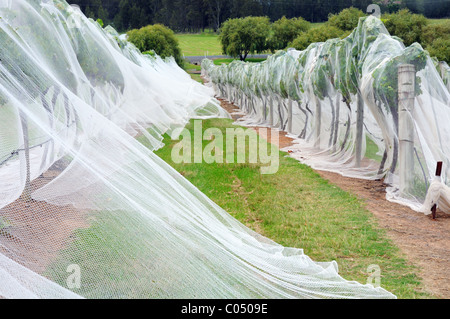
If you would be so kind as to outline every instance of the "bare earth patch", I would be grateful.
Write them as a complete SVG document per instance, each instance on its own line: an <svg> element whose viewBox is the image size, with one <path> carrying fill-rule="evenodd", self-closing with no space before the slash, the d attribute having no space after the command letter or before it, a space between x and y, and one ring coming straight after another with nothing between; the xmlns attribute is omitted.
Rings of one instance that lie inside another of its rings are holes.
<svg viewBox="0 0 450 319"><path fill-rule="evenodd" d="M73 234L77 229L89 227L86 213L80 211L70 206L62 207L49 204L44 202L33 201L26 201L21 198L0 210L0 216L8 221L11 225L0 232L0 252L35 272L42 274L46 269L57 257L59 252L63 249L71 242ZM31 185L33 190L41 188L59 175L60 171L51 169L40 177L33 181Z"/></svg>
<svg viewBox="0 0 450 319"><path fill-rule="evenodd" d="M450 298L450 216L438 210L437 219L433 220L430 216L415 212L408 207L387 201L385 189L387 185L380 181L372 181L345 177L340 174L322 171L317 171L321 177L344 190L354 194L366 204L366 208L375 216L380 227L386 230L388 236L401 250L412 264L416 265L421 270L418 275L423 279L423 283L428 292L439 298ZM239 108L225 100L220 100L222 107L228 111L235 121L243 115L234 114L238 112ZM293 144L293 140L286 136L285 132L280 132L280 139L278 145L280 149L287 148ZM260 135L270 142L270 130L267 135ZM261 133L255 126L257 132Z"/></svg>

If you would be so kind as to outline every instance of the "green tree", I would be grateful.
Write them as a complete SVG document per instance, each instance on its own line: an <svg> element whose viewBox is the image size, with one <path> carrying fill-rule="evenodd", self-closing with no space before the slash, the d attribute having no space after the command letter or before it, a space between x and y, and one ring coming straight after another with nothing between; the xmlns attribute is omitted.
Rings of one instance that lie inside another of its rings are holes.
<svg viewBox="0 0 450 319"><path fill-rule="evenodd" d="M267 39L269 35L270 25L270 21L268 17L247 17L245 18L240 18L230 19L223 23L220 32L219 38L221 42L223 51L226 54L234 57L238 57L244 62L249 53L257 53L264 52L268 48L267 43Z"/></svg>
<svg viewBox="0 0 450 319"><path fill-rule="evenodd" d="M444 61L448 63L450 63L450 37L446 37L448 38L439 38L435 40L429 45L426 48L430 55L435 57L440 61Z"/></svg>
<svg viewBox="0 0 450 319"><path fill-rule="evenodd" d="M385 25L390 34L398 37L402 39L406 47L416 42L420 43L422 38L422 34L424 29L427 25L428 21L425 16L417 14L413 14L407 9L403 9L396 13L390 14L385 15L382 17Z"/></svg>
<svg viewBox="0 0 450 319"><path fill-rule="evenodd" d="M311 26L309 22L300 17L298 18L287 19L284 15L282 18L278 20L273 23L271 28L271 32L268 45L272 52L282 49L286 49L289 43L290 43L301 34L309 30Z"/></svg>
<svg viewBox="0 0 450 319"><path fill-rule="evenodd" d="M331 27L335 27L342 30L347 31L353 31L358 25L360 18L366 16L362 11L354 7L350 7L350 8L342 10L339 14L330 14L329 16L328 23Z"/></svg>
<svg viewBox="0 0 450 319"><path fill-rule="evenodd" d="M170 29L161 24L156 24L154 25L149 25L140 29L134 29L128 32L128 40L132 43L142 52L154 51L157 54L163 58L169 57L173 57L179 66L183 67L183 61L178 42L174 35L174 32Z"/></svg>
<svg viewBox="0 0 450 319"><path fill-rule="evenodd" d="M443 61L450 63L450 21L446 21L441 23L429 25L423 28L423 31L421 39L421 43L423 47L427 50L432 57L436 57L438 60Z"/></svg>
<svg viewBox="0 0 450 319"><path fill-rule="evenodd" d="M292 47L298 50L304 50L313 43L320 42L324 42L330 39L338 38L342 38L348 35L350 33L340 29L336 27L327 25L324 25L319 27L315 28L303 33L295 39L290 45Z"/></svg>
<svg viewBox="0 0 450 319"><path fill-rule="evenodd" d="M443 38L443 39L450 38L450 20L446 20L446 21L441 23L429 25L423 28L423 32L421 36L421 42L423 46L431 45L436 39Z"/></svg>

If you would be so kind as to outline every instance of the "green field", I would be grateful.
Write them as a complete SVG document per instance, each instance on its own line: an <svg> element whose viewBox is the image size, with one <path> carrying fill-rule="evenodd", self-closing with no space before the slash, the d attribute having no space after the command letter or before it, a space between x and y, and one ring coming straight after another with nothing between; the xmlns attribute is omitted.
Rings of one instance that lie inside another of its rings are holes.
<svg viewBox="0 0 450 319"><path fill-rule="evenodd" d="M218 59L214 59L213 62L215 65L228 64L235 60L236 59L228 58L222 58ZM263 61L267 59L264 58L247 58L245 61L247 62L258 63Z"/></svg>
<svg viewBox="0 0 450 319"><path fill-rule="evenodd" d="M217 35L213 33L204 33L200 34L176 34L176 38L178 39L181 51L184 56L193 56L216 55L222 55L222 48Z"/></svg>
<svg viewBox="0 0 450 319"><path fill-rule="evenodd" d="M378 226L374 217L364 206L363 202L349 193L342 190L323 179L309 167L304 165L280 152L280 167L278 173L271 175L260 175L261 164L175 164L171 159L171 150L177 142L166 137L164 141L166 146L155 153L172 166L215 202L240 221L261 234L287 247L303 248L306 254L316 261L325 261L336 260L340 268L340 273L345 279L366 283L368 275L367 270L369 265L380 265L382 273L381 286L401 298L428 298L433 297L423 293L422 280L416 276L417 270L408 263L397 247L388 239L384 231ZM231 120L213 119L203 122L203 129L218 128L224 132L229 127L234 127ZM193 127L192 122L187 127L192 133ZM203 147L212 142L205 141Z"/></svg>
<svg viewBox="0 0 450 319"><path fill-rule="evenodd" d="M449 23L450 22L450 18L446 18L448 19L428 19L430 25L437 24Z"/></svg>

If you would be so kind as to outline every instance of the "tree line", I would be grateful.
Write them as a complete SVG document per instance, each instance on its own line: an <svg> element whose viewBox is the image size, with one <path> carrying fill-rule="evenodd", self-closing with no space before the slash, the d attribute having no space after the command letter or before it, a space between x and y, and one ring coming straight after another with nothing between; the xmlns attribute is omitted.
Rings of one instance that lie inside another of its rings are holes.
<svg viewBox="0 0 450 319"><path fill-rule="evenodd" d="M440 18L447 17L450 13L450 0L332 0L67 0L71 4L77 4L88 17L95 19L99 19L120 31L135 29L152 24L162 24L177 32L198 32L207 29L218 30L223 22L231 18L237 18L249 16L267 16L271 21L275 21L285 16L286 18L301 17L311 22L323 22L328 20L329 14L335 14L349 7L354 7L366 12L367 7L373 3L378 3L383 13L395 12L403 8L409 8L412 12L424 14L427 18Z"/></svg>
<svg viewBox="0 0 450 319"><path fill-rule="evenodd" d="M328 21L318 26L314 26L303 18L282 18L272 23L268 17L250 17L229 19L221 25L219 38L223 53L245 61L249 54L270 52L292 48L302 51L308 48L313 43L324 42L330 39L347 37L358 25L361 18L368 15L356 8L351 7L343 10L337 14L330 14ZM381 18L389 33L400 38L407 47L418 41L436 60L450 62L450 20L443 20L439 23L430 24L428 19L422 15L411 13L407 8L391 14L383 14ZM179 65L183 66L182 54L173 31L160 24L156 24L128 31L128 40L134 44L141 52L151 54L155 53L164 58L172 55Z"/></svg>
<svg viewBox="0 0 450 319"><path fill-rule="evenodd" d="M288 19L284 17L272 23L265 17L251 17L230 19L223 23L219 37L222 45L223 52L231 56L245 60L248 54L259 53L269 50L273 52L291 47L301 51L313 43L324 42L330 39L347 37L357 27L361 17L367 16L363 11L353 7L342 10L339 14L330 14L328 21L319 26L312 27L311 23L301 18ZM409 46L416 42L428 51L432 57L436 57L440 61L450 62L450 21L444 20L439 23L430 24L428 19L423 15L411 13L408 9L403 9L391 14L383 14L381 18L389 33L401 39L405 46Z"/></svg>

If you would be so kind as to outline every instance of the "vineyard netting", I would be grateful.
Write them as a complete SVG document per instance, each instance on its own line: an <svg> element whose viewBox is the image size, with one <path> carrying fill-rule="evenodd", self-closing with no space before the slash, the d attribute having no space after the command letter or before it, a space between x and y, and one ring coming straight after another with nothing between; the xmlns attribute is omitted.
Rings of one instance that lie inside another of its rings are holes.
<svg viewBox="0 0 450 319"><path fill-rule="evenodd" d="M293 157L316 169L335 172L345 176L366 179L383 179L387 185L387 199L401 203L426 214L431 214L431 209L437 201L445 212L449 212L450 132L450 74L448 65L431 58L425 50L416 43L406 48L398 37L390 36L381 20L373 16L361 18L356 29L346 38L311 44L305 51L290 50L277 52L261 63L249 63L234 61L230 64L217 66L210 60L205 59L202 63L203 74L218 95L237 104L246 115L238 122L243 125L271 126L287 132L295 139L295 145L288 148ZM437 162L443 162L444 170L439 178L435 178Z"/></svg>
<svg viewBox="0 0 450 319"><path fill-rule="evenodd" d="M152 152L162 146L162 134L184 125L192 118L230 117L215 99L213 90L194 81L170 59L164 60L157 56L143 55L111 27L104 28L64 1L13 0L0 3L0 298L320 298L391 298L396 297L381 288L346 280L339 275L336 262L314 262L299 249L283 247L247 228L224 211Z"/></svg>

